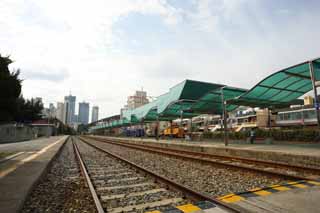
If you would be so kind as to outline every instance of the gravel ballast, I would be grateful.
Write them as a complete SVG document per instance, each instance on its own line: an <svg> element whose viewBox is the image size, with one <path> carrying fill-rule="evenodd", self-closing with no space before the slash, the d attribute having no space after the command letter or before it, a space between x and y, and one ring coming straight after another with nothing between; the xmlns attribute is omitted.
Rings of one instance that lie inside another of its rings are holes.
<svg viewBox="0 0 320 213"><path fill-rule="evenodd" d="M116 208L122 208L126 209L138 205L149 205L154 202L159 202L163 200L176 199L179 200L168 205L158 205L158 206L132 210L134 212L141 212L157 210L164 210L169 209L173 206L190 203L190 200L183 198L185 196L180 192L168 190L159 183L155 183L153 178L140 171L138 171L128 164L96 149L82 142L78 141L77 144L83 160L88 170L89 175L100 198L106 197L102 200L102 205L107 212L117 211ZM125 188L128 186L138 185L140 184L149 184L144 186ZM125 196L117 198L111 196L119 196L119 194ZM142 194L132 195L133 192L141 193ZM146 193L147 190L151 191L150 193ZM112 189L107 189L111 187ZM105 198L109 197L109 199Z"/></svg>
<svg viewBox="0 0 320 213"><path fill-rule="evenodd" d="M123 157L137 164L189 187L201 192L207 193L216 197L232 193L247 191L248 190L259 187L266 187L275 184L287 183L290 180L279 177L270 176L256 172L206 163L202 163L192 160L187 160L170 156L147 152L111 144L100 142L90 139L85 139L94 145Z"/></svg>
<svg viewBox="0 0 320 213"><path fill-rule="evenodd" d="M47 173L40 182L33 190L27 199L22 210L23 213L30 212L96 212L96 210L89 190L85 185L85 181L80 172L74 153L71 141L70 139L65 145L57 158L53 162Z"/></svg>

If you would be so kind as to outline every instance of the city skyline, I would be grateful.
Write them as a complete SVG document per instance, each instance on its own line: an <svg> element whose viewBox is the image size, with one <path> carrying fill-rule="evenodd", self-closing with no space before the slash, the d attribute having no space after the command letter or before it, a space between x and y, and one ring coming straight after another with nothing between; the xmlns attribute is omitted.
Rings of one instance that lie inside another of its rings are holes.
<svg viewBox="0 0 320 213"><path fill-rule="evenodd" d="M46 0L29 3L25 1L4 1L0 3L1 10L0 19L8 21L0 23L1 29L7 29L0 32L0 52L5 55L11 55L15 61L10 67L22 69L21 76L24 80L23 85L25 97L42 97L45 104L56 102L70 90L77 94L77 98L100 106L101 117L117 114L119 109L123 104L123 98L133 91L143 86L150 95L155 96L162 94L171 86L188 79L232 85L243 88L251 88L259 80L276 71L296 63L318 57L319 53L313 42L320 34L320 30L312 24L320 18L317 9L320 5L319 1L243 1L220 1L210 0L198 1L190 0L138 1L132 0L104 1L96 0L80 3L72 0L62 8ZM26 32L26 36L21 36L21 31ZM55 15L59 10L59 18ZM75 9L74 4L78 5Z"/></svg>
<svg viewBox="0 0 320 213"><path fill-rule="evenodd" d="M44 111L46 115L51 117L55 117L65 123L70 125L81 124L86 124L91 123L88 121L91 121L92 117L92 111L94 107L100 108L96 105L93 105L93 106L90 111L90 103L85 101L78 102L78 108L77 105L77 101L76 103L77 96L70 93L70 94L66 96L65 95L62 103L62 101L58 101L54 103L48 103L48 106L44 105ZM41 96L36 98L40 100L42 100ZM99 117L99 114L95 116Z"/></svg>

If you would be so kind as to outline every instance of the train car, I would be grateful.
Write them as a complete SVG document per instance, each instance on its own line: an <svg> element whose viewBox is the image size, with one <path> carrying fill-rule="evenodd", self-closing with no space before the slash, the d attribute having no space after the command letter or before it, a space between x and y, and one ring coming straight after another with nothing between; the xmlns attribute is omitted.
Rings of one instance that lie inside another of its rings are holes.
<svg viewBox="0 0 320 213"><path fill-rule="evenodd" d="M301 109L291 110L280 112L278 112L276 119L276 125L279 126L312 126L317 125L317 117L316 112L314 108L303 108Z"/></svg>

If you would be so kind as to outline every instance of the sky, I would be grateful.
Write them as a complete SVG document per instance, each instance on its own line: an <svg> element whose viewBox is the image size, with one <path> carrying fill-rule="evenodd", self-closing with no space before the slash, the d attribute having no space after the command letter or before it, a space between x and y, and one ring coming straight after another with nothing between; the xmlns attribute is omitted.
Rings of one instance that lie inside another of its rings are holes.
<svg viewBox="0 0 320 213"><path fill-rule="evenodd" d="M151 96L158 96L166 92L173 86L187 79L218 83L249 89L265 77L283 68L320 56L319 47L320 29L318 25L320 18L320 1L273 0L106 0L40 0L0 0L0 55L10 55L15 62L10 66L11 70L20 68L23 81L23 94L26 98L42 97L45 105L63 100L70 92L77 97L77 101L88 101L90 106L99 105L100 118L120 113L120 108L126 103L127 96L142 88Z"/></svg>

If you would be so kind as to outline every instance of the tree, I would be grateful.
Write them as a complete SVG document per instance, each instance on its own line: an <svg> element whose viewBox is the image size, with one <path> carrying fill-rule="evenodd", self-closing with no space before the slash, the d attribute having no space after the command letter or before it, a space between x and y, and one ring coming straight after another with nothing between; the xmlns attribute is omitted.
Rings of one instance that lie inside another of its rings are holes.
<svg viewBox="0 0 320 213"><path fill-rule="evenodd" d="M18 68L16 71L10 72L9 65L13 62L9 56L3 57L0 54L0 116L0 123L11 122L9 121L26 122L31 122L35 120L41 119L41 115L43 108L43 103L34 99L29 100L25 100L21 94L22 85L22 81L19 77L20 71Z"/></svg>
<svg viewBox="0 0 320 213"><path fill-rule="evenodd" d="M16 104L16 110L14 120L18 122L29 123L35 120L37 120L41 119L42 115L41 115L43 108L43 103L40 101L34 100L36 99L26 100L22 97L24 96L21 96L17 99Z"/></svg>
<svg viewBox="0 0 320 213"><path fill-rule="evenodd" d="M20 70L19 69L15 71L11 72L10 73L9 66L13 61L8 57L10 56L2 57L0 54L0 110L0 123L5 122L12 121L14 118L16 107L16 102L21 93L21 84L22 80L19 79Z"/></svg>

